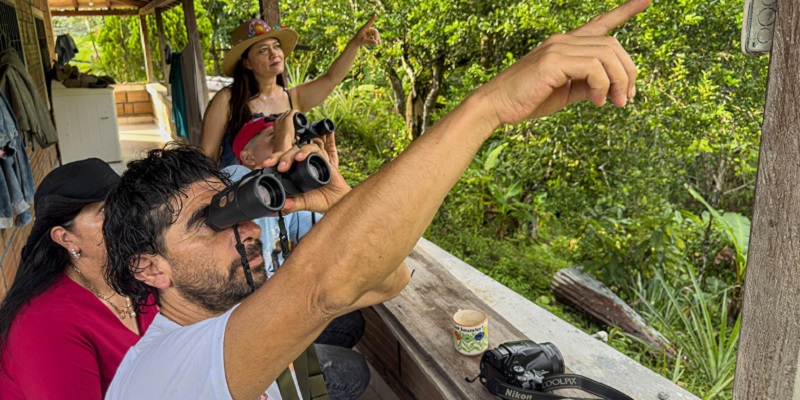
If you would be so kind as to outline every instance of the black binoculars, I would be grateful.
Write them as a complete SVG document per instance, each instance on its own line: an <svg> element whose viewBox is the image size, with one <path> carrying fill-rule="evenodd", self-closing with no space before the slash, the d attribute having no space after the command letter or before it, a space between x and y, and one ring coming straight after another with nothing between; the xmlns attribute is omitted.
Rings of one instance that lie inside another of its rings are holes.
<svg viewBox="0 0 800 400"><path fill-rule="evenodd" d="M334 124L328 117L318 121L313 121L309 122L307 117L301 112L294 113L293 119L294 127L298 145L310 141L315 138L323 136L334 132L335 128Z"/></svg>
<svg viewBox="0 0 800 400"><path fill-rule="evenodd" d="M328 184L331 178L331 169L323 157L317 154L311 154L303 161L295 164L286 172L278 172L275 166L252 171L214 196L211 202L206 220L208 226L217 231L223 230L243 222L276 215L283 207L287 196L292 197L319 188Z"/></svg>

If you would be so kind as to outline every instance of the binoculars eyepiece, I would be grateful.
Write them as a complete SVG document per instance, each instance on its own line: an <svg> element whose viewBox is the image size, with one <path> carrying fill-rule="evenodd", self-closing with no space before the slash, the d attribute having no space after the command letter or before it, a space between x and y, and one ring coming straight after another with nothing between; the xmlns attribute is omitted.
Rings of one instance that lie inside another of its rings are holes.
<svg viewBox="0 0 800 400"><path fill-rule="evenodd" d="M206 220L208 226L217 231L223 230L243 222L275 215L283 208L286 198L299 195L326 185L330 182L331 176L330 167L323 157L318 154L311 154L303 161L295 164L286 172L278 172L276 167L265 168L252 171L236 182L227 187L213 197Z"/></svg>

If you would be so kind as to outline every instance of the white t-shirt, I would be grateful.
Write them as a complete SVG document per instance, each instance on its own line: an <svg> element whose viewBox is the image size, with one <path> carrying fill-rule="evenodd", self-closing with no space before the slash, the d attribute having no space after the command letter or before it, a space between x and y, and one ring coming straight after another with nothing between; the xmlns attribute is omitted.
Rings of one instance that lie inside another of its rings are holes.
<svg viewBox="0 0 800 400"><path fill-rule="evenodd" d="M159 313L139 342L128 351L117 371L106 395L106 400L123 399L231 399L225 376L223 350L225 327L233 309L218 317L211 318L189 326L181 326L165 317ZM265 392L268 400L282 400L278 386L274 381ZM292 369L292 375L297 389L296 377Z"/></svg>

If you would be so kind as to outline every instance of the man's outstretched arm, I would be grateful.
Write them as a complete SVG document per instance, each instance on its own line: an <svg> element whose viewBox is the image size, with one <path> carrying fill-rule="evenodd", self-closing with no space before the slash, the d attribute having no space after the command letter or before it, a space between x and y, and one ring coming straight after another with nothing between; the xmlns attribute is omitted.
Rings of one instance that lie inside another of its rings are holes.
<svg viewBox="0 0 800 400"><path fill-rule="evenodd" d="M623 106L634 93L635 68L630 58L616 40L605 35L646 8L650 0L633 0L594 19L570 34L553 36L468 97L417 140L396 159L358 186L335 205L309 234L278 273L234 311L228 324L225 340L225 367L228 386L235 399L255 398L318 334L329 320L345 311L361 297L394 273L427 227L450 188L455 184L483 143L499 126L549 114L577 101L589 100L600 106L609 98L616 106Z"/></svg>

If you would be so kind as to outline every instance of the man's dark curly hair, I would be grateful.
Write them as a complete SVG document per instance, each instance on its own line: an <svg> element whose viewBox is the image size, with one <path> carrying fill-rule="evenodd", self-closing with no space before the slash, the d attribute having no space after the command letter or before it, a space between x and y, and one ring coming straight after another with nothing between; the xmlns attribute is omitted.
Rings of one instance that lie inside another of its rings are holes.
<svg viewBox="0 0 800 400"><path fill-rule="evenodd" d="M217 169L217 164L204 154L200 148L176 143L168 143L164 148L149 151L145 158L129 162L125 171L116 187L110 193L106 201L103 229L108 256L108 267L106 271L106 279L117 292L130 297L138 313L140 305L145 304L151 293L157 301L157 291L138 280L133 275L137 272L142 254L164 255L166 248L164 238L167 228L175 222L187 195L186 190L193 184L203 181L221 180L226 185L230 183L229 176Z"/></svg>

